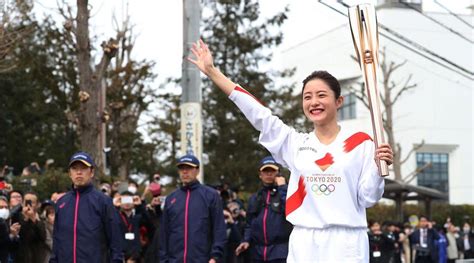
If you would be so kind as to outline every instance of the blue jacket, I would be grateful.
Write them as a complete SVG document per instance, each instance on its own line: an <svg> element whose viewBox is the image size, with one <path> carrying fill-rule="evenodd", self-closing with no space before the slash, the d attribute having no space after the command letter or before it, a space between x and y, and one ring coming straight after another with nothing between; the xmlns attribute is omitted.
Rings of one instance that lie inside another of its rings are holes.
<svg viewBox="0 0 474 263"><path fill-rule="evenodd" d="M118 214L112 203L111 198L98 191L91 184L83 188L71 190L58 200L56 207L55 220L53 236L53 252L51 256L50 263L79 262L101 262L123 262L122 241L122 233Z"/></svg>
<svg viewBox="0 0 474 263"><path fill-rule="evenodd" d="M256 193L250 196L247 214L247 222L244 233L244 242L249 242L251 246L251 251L252 259L257 260L269 261L279 259L286 259L288 252L288 245L289 237L292 227L290 223L286 221L285 214L287 188L287 184L280 186L264 186Z"/></svg>
<svg viewBox="0 0 474 263"><path fill-rule="evenodd" d="M190 185L182 187L171 193L166 199L160 227L160 262L175 263L173 262L187 263L196 262L200 263L204 262L208 262L211 257L220 260L223 256L223 252L226 242L226 227L223 212L222 202L216 190L206 186L201 185L198 181Z"/></svg>

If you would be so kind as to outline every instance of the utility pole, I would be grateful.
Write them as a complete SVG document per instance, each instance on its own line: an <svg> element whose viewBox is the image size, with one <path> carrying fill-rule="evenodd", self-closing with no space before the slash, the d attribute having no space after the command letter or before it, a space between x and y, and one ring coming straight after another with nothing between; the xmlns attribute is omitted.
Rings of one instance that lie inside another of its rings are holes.
<svg viewBox="0 0 474 263"><path fill-rule="evenodd" d="M202 162L202 120L201 105L202 99L200 83L201 83L200 74L199 70L186 59L190 54L190 49L193 43L196 43L200 37L200 25L201 15L200 0L183 0L183 44L182 75L181 84L182 88L181 109L181 151L185 154L193 154ZM199 181L204 182L204 177L203 164L200 167L200 173L198 177Z"/></svg>

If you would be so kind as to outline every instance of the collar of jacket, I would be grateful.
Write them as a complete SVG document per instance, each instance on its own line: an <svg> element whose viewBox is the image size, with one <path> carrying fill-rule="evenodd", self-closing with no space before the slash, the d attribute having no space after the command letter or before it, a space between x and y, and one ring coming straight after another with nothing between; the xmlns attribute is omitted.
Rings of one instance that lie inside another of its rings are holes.
<svg viewBox="0 0 474 263"><path fill-rule="evenodd" d="M89 184L83 187L76 188L73 184L72 187L72 191L74 192L79 191L79 193L84 194L82 193L87 193L92 191L94 187L92 183L89 183Z"/></svg>
<svg viewBox="0 0 474 263"><path fill-rule="evenodd" d="M183 185L181 188L181 190L185 191L189 190L193 190L200 186L200 182L197 180L195 180L195 181L187 185Z"/></svg>
<svg viewBox="0 0 474 263"><path fill-rule="evenodd" d="M276 191L278 187L274 184L270 185L266 185L262 184L261 189L261 191L268 191L266 190Z"/></svg>

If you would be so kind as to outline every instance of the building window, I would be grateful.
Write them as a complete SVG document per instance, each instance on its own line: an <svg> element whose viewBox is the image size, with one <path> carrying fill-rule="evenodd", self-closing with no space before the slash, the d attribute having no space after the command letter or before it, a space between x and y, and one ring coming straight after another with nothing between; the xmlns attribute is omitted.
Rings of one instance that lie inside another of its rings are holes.
<svg viewBox="0 0 474 263"><path fill-rule="evenodd" d="M418 174L418 185L432 188L436 189L445 193L449 193L448 158L448 154L444 153L416 153L417 164L417 168L423 167L430 163L422 172Z"/></svg>
<svg viewBox="0 0 474 263"><path fill-rule="evenodd" d="M342 96L344 96L344 102L342 106L338 111L338 120L343 121L341 120L346 120L355 119L356 117L356 102L357 98L356 97L353 93L350 93Z"/></svg>

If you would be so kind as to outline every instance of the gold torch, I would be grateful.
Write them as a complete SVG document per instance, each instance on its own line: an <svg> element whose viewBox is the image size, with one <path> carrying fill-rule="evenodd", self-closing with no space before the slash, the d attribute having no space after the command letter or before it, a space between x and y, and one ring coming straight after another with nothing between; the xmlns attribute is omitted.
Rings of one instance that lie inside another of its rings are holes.
<svg viewBox="0 0 474 263"><path fill-rule="evenodd" d="M376 147L385 142L382 116L381 112L379 92L377 86L378 82L377 78L378 58L378 34L376 13L373 5L369 4L362 4L349 8L349 22L352 34L353 41L357 56L362 72L364 79L366 91L368 97L374 137ZM388 176L388 164L384 161L379 161L380 172L381 176Z"/></svg>

